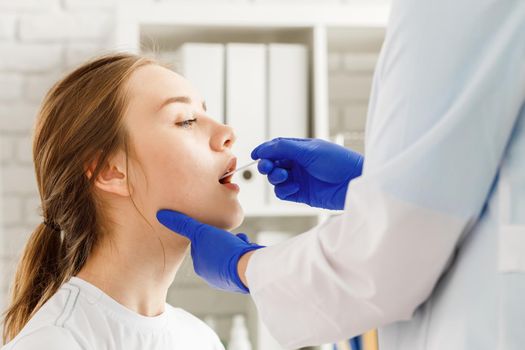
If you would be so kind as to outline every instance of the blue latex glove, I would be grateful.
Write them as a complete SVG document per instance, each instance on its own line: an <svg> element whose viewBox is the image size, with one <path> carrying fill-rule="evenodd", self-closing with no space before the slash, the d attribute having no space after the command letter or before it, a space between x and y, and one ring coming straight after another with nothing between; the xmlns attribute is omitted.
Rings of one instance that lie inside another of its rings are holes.
<svg viewBox="0 0 525 350"><path fill-rule="evenodd" d="M275 193L278 198L289 201L304 203L313 207L337 210L344 209L346 194L349 182L356 177L361 176L364 159L361 155L346 148L330 142L319 139L277 138L257 146L250 155L254 160L261 159L258 165L259 172L268 176L269 182L275 186Z"/></svg>
<svg viewBox="0 0 525 350"><path fill-rule="evenodd" d="M238 274L237 268L238 262L242 255L250 251L264 247L249 242L248 237L242 233L235 235L229 232L200 222L181 213L169 210L161 210L157 212L157 220L169 229L186 237L191 240L191 253L195 272L214 288L232 292L249 293L248 289L242 282Z"/></svg>

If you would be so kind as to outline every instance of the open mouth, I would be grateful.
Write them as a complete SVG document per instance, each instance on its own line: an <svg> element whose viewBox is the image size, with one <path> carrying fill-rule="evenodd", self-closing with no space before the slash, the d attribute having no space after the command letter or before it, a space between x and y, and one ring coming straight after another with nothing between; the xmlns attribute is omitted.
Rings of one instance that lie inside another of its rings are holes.
<svg viewBox="0 0 525 350"><path fill-rule="evenodd" d="M224 184L231 183L232 177L233 179L233 174L221 179L221 177L230 172L234 170L235 170L236 166L237 160L236 158L232 158L228 164L228 167L220 177L219 179L219 183Z"/></svg>

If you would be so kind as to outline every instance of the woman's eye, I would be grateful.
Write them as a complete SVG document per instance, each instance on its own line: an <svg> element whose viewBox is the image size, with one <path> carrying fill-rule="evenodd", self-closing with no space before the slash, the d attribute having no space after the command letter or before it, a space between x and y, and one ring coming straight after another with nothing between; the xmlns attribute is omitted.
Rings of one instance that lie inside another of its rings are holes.
<svg viewBox="0 0 525 350"><path fill-rule="evenodd" d="M190 128L193 124L197 122L197 119L195 118L193 119L189 119L182 122L179 122L175 123L176 125L181 127L184 128Z"/></svg>

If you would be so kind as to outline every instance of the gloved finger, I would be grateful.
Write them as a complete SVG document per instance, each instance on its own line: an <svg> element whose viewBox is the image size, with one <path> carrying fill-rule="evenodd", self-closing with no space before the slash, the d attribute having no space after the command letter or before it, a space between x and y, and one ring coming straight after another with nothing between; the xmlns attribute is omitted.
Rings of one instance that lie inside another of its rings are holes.
<svg viewBox="0 0 525 350"><path fill-rule="evenodd" d="M268 174L268 178L269 182L273 185L276 185L282 183L288 179L289 175L287 170L280 168L276 167Z"/></svg>
<svg viewBox="0 0 525 350"><path fill-rule="evenodd" d="M247 235L243 233L239 233L235 235L245 242L249 244L251 244L251 243Z"/></svg>
<svg viewBox="0 0 525 350"><path fill-rule="evenodd" d="M301 148L304 147L304 143L313 140L311 139L283 138L277 138L270 141L265 142L254 149L251 154L252 159L256 159L263 158L274 160L286 158L287 159L296 159L301 156L305 152L300 152Z"/></svg>
<svg viewBox="0 0 525 350"><path fill-rule="evenodd" d="M274 162L274 166L277 167L287 169L292 169L293 165L294 167L294 163L292 160L286 159L280 159L275 161Z"/></svg>
<svg viewBox="0 0 525 350"><path fill-rule="evenodd" d="M251 158L254 160L261 158L257 155L260 148L267 146L274 143L276 139L271 139L273 140L266 141L262 143L253 149L251 153Z"/></svg>
<svg viewBox="0 0 525 350"><path fill-rule="evenodd" d="M169 229L188 238L192 241L194 240L195 234L207 226L207 225L200 222L182 213L170 210L159 210L156 215L159 222ZM214 229L214 228L210 226L210 229Z"/></svg>
<svg viewBox="0 0 525 350"><path fill-rule="evenodd" d="M285 199L290 196L298 192L300 188L299 184L295 182L287 182L282 184L275 186L274 191L276 195L279 199Z"/></svg>
<svg viewBox="0 0 525 350"><path fill-rule="evenodd" d="M271 140L267 141L266 141L262 143L253 149L251 153L251 156L254 160L259 159L255 157L257 153L260 148L265 146L271 143L273 143L279 140L301 141L307 141L312 139L304 138L297 138L287 137L289 138L283 137L278 137Z"/></svg>
<svg viewBox="0 0 525 350"><path fill-rule="evenodd" d="M266 159L261 159L258 164L258 166L257 164L258 170L261 174L265 175L271 172L274 167L274 163L270 160Z"/></svg>

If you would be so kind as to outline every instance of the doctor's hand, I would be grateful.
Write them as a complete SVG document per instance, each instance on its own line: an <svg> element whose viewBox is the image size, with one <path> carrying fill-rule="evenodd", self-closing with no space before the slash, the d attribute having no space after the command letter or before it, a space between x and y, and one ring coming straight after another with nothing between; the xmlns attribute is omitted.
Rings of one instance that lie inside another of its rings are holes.
<svg viewBox="0 0 525 350"><path fill-rule="evenodd" d="M268 175L269 182L275 186L274 190L277 197L283 200L304 203L313 207L337 210L344 209L346 194L349 182L353 179L361 175L364 158L359 154L339 145L319 139L277 138L261 144L252 151L251 156L254 160L261 159L258 165L259 172Z"/></svg>
<svg viewBox="0 0 525 350"><path fill-rule="evenodd" d="M214 288L232 292L249 293L248 289L242 281L239 275L239 270L243 275L247 264L245 253L248 257L250 252L264 247L249 242L248 237L242 233L235 235L229 232L200 222L181 213L169 210L161 210L157 212L157 220L169 229L190 239L191 243L191 253L195 272ZM240 265L239 263L240 258L243 258Z"/></svg>

